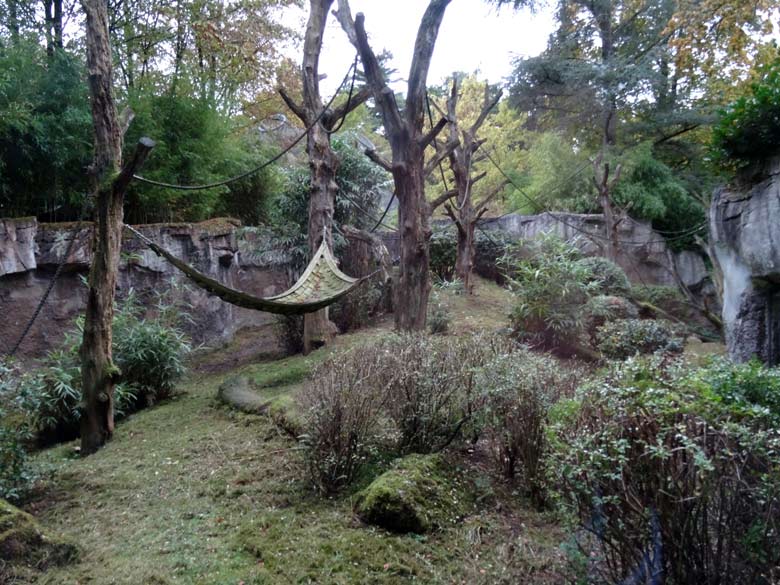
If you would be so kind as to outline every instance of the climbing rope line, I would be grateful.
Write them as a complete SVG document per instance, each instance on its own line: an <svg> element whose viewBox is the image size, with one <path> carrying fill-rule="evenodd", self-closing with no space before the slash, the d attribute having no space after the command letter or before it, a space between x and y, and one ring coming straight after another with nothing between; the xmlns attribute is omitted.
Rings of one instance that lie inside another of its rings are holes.
<svg viewBox="0 0 780 585"><path fill-rule="evenodd" d="M357 66L357 57L352 66L331 98L318 115L293 142L275 156L259 165L245 172L233 177L220 181L212 183L199 185L182 185L163 182L146 178L140 175L133 175L134 179L142 183L158 187L188 191L205 190L228 185L253 175L270 166L276 163L302 141L314 127L320 122L335 100ZM345 113L342 119L342 124L346 114L346 108Z"/></svg>
<svg viewBox="0 0 780 585"><path fill-rule="evenodd" d="M353 95L357 74L357 66L359 57L357 53L352 66L352 79L344 109L344 113L336 127L325 131L330 136L338 132L342 127L346 120Z"/></svg>
<svg viewBox="0 0 780 585"><path fill-rule="evenodd" d="M7 354L8 358L14 356L29 333L41 312L63 270L66 263L72 252L79 234L83 226L89 205L90 197L86 195L80 212L79 219L72 236L62 256L59 260L54 274L50 280L46 289L28 322L16 342Z"/></svg>

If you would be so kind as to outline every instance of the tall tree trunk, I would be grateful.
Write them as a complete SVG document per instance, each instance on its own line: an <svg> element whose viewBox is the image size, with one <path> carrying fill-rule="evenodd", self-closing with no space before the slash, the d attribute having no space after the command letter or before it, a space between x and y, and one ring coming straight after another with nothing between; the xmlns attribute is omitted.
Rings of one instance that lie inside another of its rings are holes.
<svg viewBox="0 0 780 585"><path fill-rule="evenodd" d="M455 270L457 278L463 282L464 288L467 294L472 294L473 290L472 275L474 266L475 250L475 235L476 221L470 220L468 216L465 216L465 225L458 224L458 231L457 252Z"/></svg>
<svg viewBox="0 0 780 585"><path fill-rule="evenodd" d="M43 0L44 12L44 25L47 55L51 57L54 52L53 14L53 0Z"/></svg>
<svg viewBox="0 0 780 585"><path fill-rule="evenodd" d="M18 7L18 0L7 0L8 14L8 25L12 44L16 45L19 41L20 30L19 26Z"/></svg>
<svg viewBox="0 0 780 585"><path fill-rule="evenodd" d="M83 338L80 352L84 411L81 420L81 443L83 456L95 452L112 436L114 428L113 413L113 400L114 388L119 372L112 362L112 330L113 306L122 236L123 199L125 191L135 171L143 162L153 143L147 139L143 140L130 163L119 172L122 149L122 129L112 96L111 55L108 33L107 4L102 0L82 0L86 18L86 45L95 145L92 171L96 201L93 260L90 272Z"/></svg>
<svg viewBox="0 0 780 585"><path fill-rule="evenodd" d="M443 17L450 0L430 0L419 26L409 76L404 111L400 111L393 91L389 88L380 64L368 42L363 15L359 13L353 22L348 0L339 0L338 18L349 39L359 52L368 84L372 91L375 102L382 115L384 128L392 149L392 162L388 165L392 172L399 204L400 260L400 273L395 292L395 325L398 330L420 330L425 329L430 288L429 273L430 206L425 198L425 150L445 125L439 124L427 134L423 134L424 108L427 75L433 51Z"/></svg>
<svg viewBox="0 0 780 585"><path fill-rule="evenodd" d="M310 11L304 41L304 53L301 69L303 93L302 103L298 103L282 89L279 90L283 99L304 125L310 128L307 138L307 153L309 161L310 179L308 230L308 240L310 256L314 255L324 239L332 246L332 227L337 189L336 176L341 161L331 147L330 133L340 120L369 97L369 93L364 89L353 95L349 101L331 111L322 113L323 106L319 86L319 62L325 28L330 8L335 0L310 0ZM336 329L334 324L330 322L327 308L304 316L304 352L307 353L330 342Z"/></svg>
<svg viewBox="0 0 780 585"><path fill-rule="evenodd" d="M62 0L53 0L53 15L52 19L53 29L53 43L55 49L63 49L63 9Z"/></svg>
<svg viewBox="0 0 780 585"><path fill-rule="evenodd" d="M424 183L424 153L415 139L410 141L405 145L397 145L393 149L393 176L399 204L398 228L400 232L400 271L398 286L394 287L395 326L398 330L411 331L425 329L427 318L427 307L431 286L429 276L430 255L429 250L429 241L431 234L429 221L431 210L425 196Z"/></svg>

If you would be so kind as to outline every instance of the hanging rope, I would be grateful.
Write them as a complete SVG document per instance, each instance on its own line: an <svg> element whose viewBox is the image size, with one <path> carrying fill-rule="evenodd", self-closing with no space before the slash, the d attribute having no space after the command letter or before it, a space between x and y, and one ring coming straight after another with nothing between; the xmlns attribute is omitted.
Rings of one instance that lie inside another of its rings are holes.
<svg viewBox="0 0 780 585"><path fill-rule="evenodd" d="M181 185L152 180L139 175L134 175L133 178L142 183L158 187L187 191L205 190L225 186L253 175L270 166L277 162L294 148L297 144L303 140L314 127L320 122L335 100L341 90L346 84L354 70L357 68L357 56L352 66L331 98L318 115L292 143L272 158L256 167L238 175L224 180L212 183L199 185ZM345 113L342 119L342 125L346 114L346 108Z"/></svg>
<svg viewBox="0 0 780 585"><path fill-rule="evenodd" d="M338 132L342 127L350 110L349 106L350 106L352 100L357 74L357 66L359 57L357 53L352 66L352 79L344 111L344 113L336 127L329 130L326 129L326 133L330 136Z"/></svg>

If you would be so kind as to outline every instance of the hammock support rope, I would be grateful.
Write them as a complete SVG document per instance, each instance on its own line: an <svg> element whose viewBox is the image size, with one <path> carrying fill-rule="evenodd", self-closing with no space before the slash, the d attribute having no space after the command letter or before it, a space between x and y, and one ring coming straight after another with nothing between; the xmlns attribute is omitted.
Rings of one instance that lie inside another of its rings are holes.
<svg viewBox="0 0 780 585"><path fill-rule="evenodd" d="M328 306L350 293L361 284L372 277L376 272L361 278L350 277L341 271L325 239L299 279L291 288L281 294L269 297L256 297L226 286L188 265L155 243L130 225L124 226L148 246L154 252L165 259L192 280L194 284L230 304L249 309L283 315L298 315L315 312Z"/></svg>

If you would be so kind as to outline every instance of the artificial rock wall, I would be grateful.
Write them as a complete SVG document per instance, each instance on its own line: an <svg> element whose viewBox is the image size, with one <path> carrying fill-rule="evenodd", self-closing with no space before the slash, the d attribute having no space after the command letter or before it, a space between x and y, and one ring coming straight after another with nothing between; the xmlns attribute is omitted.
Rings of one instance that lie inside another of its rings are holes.
<svg viewBox="0 0 780 585"><path fill-rule="evenodd" d="M733 359L744 361L756 356L767 364L780 365L780 156L776 156L762 165L744 172L734 184L716 190L713 196L710 213L710 225L712 248L723 278L723 317L729 354Z"/></svg>
<svg viewBox="0 0 780 585"><path fill-rule="evenodd" d="M20 349L20 356L41 356L56 345L73 325L76 316L82 314L86 301L86 287L84 283L92 258L92 224L86 224L79 230L75 224L40 224L33 218L0 220L0 352L5 353L17 339L45 291L72 238L76 241L41 315ZM152 312L160 293L167 292L167 297L183 303L192 318L183 324L195 341L213 344L228 341L239 328L253 326L263 330L257 341L270 353L279 353L280 347L273 330L273 317L267 314L234 307L195 287L186 285L186 278L137 240L126 233L123 244L117 293L120 299L132 289ZM284 271L272 269L253 263L250 254L241 255L242 241L238 236L238 224L228 220L213 220L198 224L160 224L138 227L141 232L199 270L233 287L263 296L277 294L289 286L289 276Z"/></svg>

